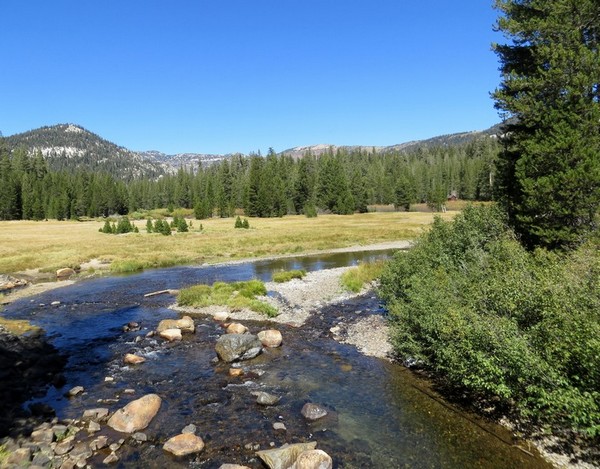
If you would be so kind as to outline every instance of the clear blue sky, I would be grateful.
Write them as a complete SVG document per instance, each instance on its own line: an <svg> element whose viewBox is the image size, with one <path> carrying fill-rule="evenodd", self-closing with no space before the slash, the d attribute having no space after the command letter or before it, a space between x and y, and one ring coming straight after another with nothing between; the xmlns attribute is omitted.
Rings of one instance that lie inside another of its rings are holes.
<svg viewBox="0 0 600 469"><path fill-rule="evenodd" d="M489 45L501 39L491 30L497 15L490 0L437 1L427 0L123 0L2 0L0 10L0 130L6 136L47 125L74 122L118 144L134 150L156 149L167 153L188 152L219 153L282 150L295 146L322 143L334 144L388 145L454 132L484 129L500 121L489 95L499 84L498 60Z"/></svg>

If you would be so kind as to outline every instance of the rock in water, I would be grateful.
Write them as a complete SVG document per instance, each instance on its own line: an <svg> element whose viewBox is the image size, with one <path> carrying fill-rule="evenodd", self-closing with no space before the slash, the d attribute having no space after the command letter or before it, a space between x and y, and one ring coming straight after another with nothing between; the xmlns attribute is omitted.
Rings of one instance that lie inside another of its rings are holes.
<svg viewBox="0 0 600 469"><path fill-rule="evenodd" d="M214 314L213 319L216 321L220 322L227 321L229 318L229 313L225 311L221 311L223 312L218 312Z"/></svg>
<svg viewBox="0 0 600 469"><path fill-rule="evenodd" d="M245 326L239 323L231 323L227 328L226 330L227 334L243 334L247 332L248 330Z"/></svg>
<svg viewBox="0 0 600 469"><path fill-rule="evenodd" d="M236 464L232 464L226 463L227 464L223 464L218 468L221 469L251 469L247 466L244 466Z"/></svg>
<svg viewBox="0 0 600 469"><path fill-rule="evenodd" d="M332 458L328 454L321 450L311 450L305 451L299 455L297 459L290 469L332 469L333 465Z"/></svg>
<svg viewBox="0 0 600 469"><path fill-rule="evenodd" d="M302 408L301 412L304 417L309 420L316 420L321 418L327 415L328 411L324 408L316 404L306 403Z"/></svg>
<svg viewBox="0 0 600 469"><path fill-rule="evenodd" d="M280 397L264 392L260 391L261 392L257 392L251 393L257 397L257 398L256 402L261 405L267 406L271 406L276 404L280 401Z"/></svg>
<svg viewBox="0 0 600 469"><path fill-rule="evenodd" d="M124 363L127 364L135 365L140 364L145 362L146 360L145 358L137 355L128 353L124 357Z"/></svg>
<svg viewBox="0 0 600 469"><path fill-rule="evenodd" d="M170 342L175 341L181 341L182 339L182 333L180 329L174 328L176 329L166 329L162 331L159 335Z"/></svg>
<svg viewBox="0 0 600 469"><path fill-rule="evenodd" d="M176 456L183 456L200 452L204 447L204 443L201 438L191 433L185 433L173 437L166 442L163 447L164 450L169 452Z"/></svg>
<svg viewBox="0 0 600 469"><path fill-rule="evenodd" d="M225 334L218 339L215 348L220 359L226 362L232 362L236 360L247 360L255 357L262 351L262 344L257 336L249 334Z"/></svg>
<svg viewBox="0 0 600 469"><path fill-rule="evenodd" d="M309 442L307 443L301 443L288 445L286 444L279 448L268 450L259 451L256 453L265 463L270 469L289 469L295 462L300 454L306 451L313 450L316 448L317 442Z"/></svg>
<svg viewBox="0 0 600 469"><path fill-rule="evenodd" d="M183 318L175 320L176 319L167 319L160 321L160 322L157 328L157 332L161 332L170 329L179 329L183 332L195 333L195 327L194 322L192 318L188 316L184 316Z"/></svg>
<svg viewBox="0 0 600 469"><path fill-rule="evenodd" d="M132 433L142 429L146 428L157 413L161 405L161 398L155 394L149 394L131 402L121 409L118 410L107 422L108 426L118 431L126 433Z"/></svg>
<svg viewBox="0 0 600 469"><path fill-rule="evenodd" d="M266 347L279 347L282 342L282 335L280 331L272 329L273 330L265 330L258 333L258 337L262 344Z"/></svg>

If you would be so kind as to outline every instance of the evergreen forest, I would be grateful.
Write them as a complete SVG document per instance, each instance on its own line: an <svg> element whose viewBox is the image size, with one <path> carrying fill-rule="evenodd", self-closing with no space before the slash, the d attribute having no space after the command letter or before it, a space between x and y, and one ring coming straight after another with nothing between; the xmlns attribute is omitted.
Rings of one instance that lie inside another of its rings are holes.
<svg viewBox="0 0 600 469"><path fill-rule="evenodd" d="M399 209L408 210L413 203L426 203L435 210L440 210L449 196L470 200L492 200L494 161L499 149L497 139L489 137L482 138L452 146L417 147L406 151L382 153L360 149L347 150L342 148L317 156L308 153L300 158L277 154L271 148L267 155L233 156L216 164L190 169L179 169L177 173L156 177L141 177L125 180L109 173L77 169L53 169L39 151L32 153L21 147L11 151L0 140L0 220L28 219L72 219L114 215L158 208L185 208L194 210L196 218L229 217L241 208L248 217L278 217L290 214L315 215L319 212L345 214L367 211L368 205L393 204Z"/></svg>

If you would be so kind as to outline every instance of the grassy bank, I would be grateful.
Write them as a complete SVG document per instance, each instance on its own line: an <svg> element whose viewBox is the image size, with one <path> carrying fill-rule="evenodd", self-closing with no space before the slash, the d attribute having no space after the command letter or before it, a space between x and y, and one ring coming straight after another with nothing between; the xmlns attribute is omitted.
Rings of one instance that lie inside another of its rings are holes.
<svg viewBox="0 0 600 469"><path fill-rule="evenodd" d="M103 220L82 222L64 221L0 221L0 273L14 273L34 269L51 272L65 266L77 267L95 258L111 263L113 272L134 271L146 268L209 262L307 252L379 243L390 241L413 239L432 222L433 213L370 213L347 216L325 215L310 219L303 216L287 216L282 218L250 219L250 230L235 230L233 218L202 220L203 231L194 231L201 223L195 219L190 233L176 233L169 237L158 234L145 234L145 220L135 221L140 234L106 235L97 231L103 224ZM454 212L447 212L443 218L451 218Z"/></svg>

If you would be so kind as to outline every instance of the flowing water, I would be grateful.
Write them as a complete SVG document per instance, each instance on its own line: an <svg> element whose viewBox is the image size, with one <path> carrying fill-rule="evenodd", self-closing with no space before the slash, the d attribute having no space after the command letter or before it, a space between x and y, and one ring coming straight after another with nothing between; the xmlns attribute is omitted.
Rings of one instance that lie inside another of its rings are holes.
<svg viewBox="0 0 600 469"><path fill-rule="evenodd" d="M265 350L258 358L240 363L246 373L241 377L229 377L229 366L215 361L214 343L223 331L211 318L195 318L197 332L173 344L146 335L161 319L179 316L167 307L174 301L169 295L144 298L146 292L181 288L192 284L255 279L269 280L274 271L294 269L317 270L348 265L389 255L381 252L363 252L273 260L221 266L185 267L155 270L124 277L107 277L85 281L8 305L4 316L30 319L45 330L51 342L70 358L64 372L66 384L59 389L52 387L38 401L52 405L59 418L79 418L86 408L105 407L115 410L134 398L153 392L164 398L159 414L144 431L150 440L139 445L129 439L120 451L119 467L190 467L217 468L223 463L234 462L256 468L264 467L254 454L256 449L312 440L333 457L335 468L520 468L549 467L544 461L517 449L507 431L457 410L434 395L426 383L400 365L361 355L353 346L336 343L328 329L339 322L347 322L366 315L384 313L376 297L366 296L323 308L301 328L278 325L284 337L283 347ZM162 451L162 443L192 422L207 445L201 454L177 460ZM318 403L331 410L327 418L308 424L299 412L306 402ZM282 397L274 407L257 406L254 391L265 391ZM147 362L136 367L123 366L122 356L130 351L147 357ZM69 399L64 392L76 385L84 386L86 393ZM123 325L133 321L141 324L141 331L123 332ZM268 323L245 322L252 332L271 327ZM125 437L106 427L101 432L114 440ZM286 430L273 430L274 422L284 422ZM108 453L98 455L90 464L99 464ZM61 301L59 306L51 306L52 301Z"/></svg>

